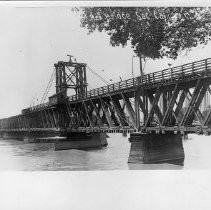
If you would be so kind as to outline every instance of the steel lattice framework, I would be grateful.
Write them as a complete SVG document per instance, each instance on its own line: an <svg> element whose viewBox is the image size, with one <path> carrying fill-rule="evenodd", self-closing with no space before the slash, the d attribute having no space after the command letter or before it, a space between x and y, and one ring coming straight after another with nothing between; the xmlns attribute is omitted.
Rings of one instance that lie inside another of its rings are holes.
<svg viewBox="0 0 211 210"><path fill-rule="evenodd" d="M86 85L85 64L74 64L81 68L80 77L82 82L77 87L76 94L69 97L65 96L60 100L51 100L47 103L23 110L22 114L12 117L0 120L0 128L2 131L45 130L52 130L63 129L68 131L85 132L133 132L137 131L142 132L150 132L161 133L170 132L209 134L211 133L211 104L210 100L211 90L211 59L205 59L203 60L164 70L148 74L95 89L88 91L86 89ZM68 75L64 68L73 64L62 62L58 62L55 67L61 70L57 70L57 74L56 94L52 97L55 98L73 84L67 84L66 78L71 81L71 75L76 75L77 68Z"/></svg>

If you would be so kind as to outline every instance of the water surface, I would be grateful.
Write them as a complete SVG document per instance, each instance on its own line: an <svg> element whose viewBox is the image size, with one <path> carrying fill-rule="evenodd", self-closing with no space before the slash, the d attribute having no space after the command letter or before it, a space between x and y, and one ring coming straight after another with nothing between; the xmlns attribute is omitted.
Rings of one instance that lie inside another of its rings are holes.
<svg viewBox="0 0 211 210"><path fill-rule="evenodd" d="M128 140L129 135L127 136L122 136L122 134L109 134L110 138L108 138L108 146L102 149L94 149L85 151L81 150L72 150L54 151L52 144L47 144L41 143L37 144L33 143L28 144L18 140L10 139L5 140L0 138L0 171L9 171L13 170L24 171L57 170L67 170L71 171L76 170L125 170L170 169L211 169L211 137L207 136L189 135L189 139L183 141L185 153L184 166L166 163L160 164L129 164L127 163L130 147Z"/></svg>

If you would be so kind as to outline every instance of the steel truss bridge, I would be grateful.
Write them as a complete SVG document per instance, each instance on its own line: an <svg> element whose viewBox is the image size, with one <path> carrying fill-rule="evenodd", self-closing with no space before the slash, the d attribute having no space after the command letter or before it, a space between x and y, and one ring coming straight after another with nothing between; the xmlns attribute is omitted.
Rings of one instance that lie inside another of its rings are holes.
<svg viewBox="0 0 211 210"><path fill-rule="evenodd" d="M162 133L168 132L181 133L195 133L209 135L211 132L211 105L210 101L211 87L211 58L206 59L171 68L130 79L87 91L86 70L86 64L81 63L67 62L60 61L55 65L56 79L56 92L53 96L49 97L49 102L22 110L21 114L0 120L0 131L13 131L17 132L22 131L54 131L83 132L125 132ZM75 90L76 95L67 96L67 91L69 88Z"/></svg>

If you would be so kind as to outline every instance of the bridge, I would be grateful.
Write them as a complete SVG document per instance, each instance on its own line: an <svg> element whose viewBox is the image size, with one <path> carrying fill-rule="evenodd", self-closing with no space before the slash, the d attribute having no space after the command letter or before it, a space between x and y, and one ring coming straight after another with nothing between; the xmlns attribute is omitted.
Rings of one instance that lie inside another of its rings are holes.
<svg viewBox="0 0 211 210"><path fill-rule="evenodd" d="M89 146L87 140L80 142L80 146L73 140L74 146L68 146L67 139L77 139L86 136L95 135L94 141L99 138L104 145L106 145L105 133L130 133L131 151L130 150L129 162L158 162L163 160L180 159L184 159L184 153L182 145L181 136L185 136L190 133L194 133L206 135L211 135L211 108L210 97L211 91L210 87L211 83L211 60L210 58L147 74L94 89L87 90L88 84L86 74L87 65L83 63L72 62L71 57L69 62L60 61L54 65L55 69L54 74L56 78L56 93L50 97L48 102L24 109L21 114L0 120L0 132L2 137L9 136L24 137L42 140L45 137L53 137L58 136L67 138L64 147L60 144L61 148L83 148L83 144ZM74 91L75 95L68 96L68 90Z"/></svg>

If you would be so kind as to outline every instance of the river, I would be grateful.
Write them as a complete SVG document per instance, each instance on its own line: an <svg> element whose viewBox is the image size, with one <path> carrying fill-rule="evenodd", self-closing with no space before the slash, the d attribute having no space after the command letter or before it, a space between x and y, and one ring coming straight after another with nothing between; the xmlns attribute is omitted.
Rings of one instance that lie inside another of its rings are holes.
<svg viewBox="0 0 211 210"><path fill-rule="evenodd" d="M46 144L42 143L36 144L32 143L28 144L14 139L0 139L0 171L64 171L99 170L147 170L160 169L158 170L167 169L177 169L181 170L188 169L211 169L211 138L207 136L189 135L189 140L183 140L183 142L185 153L185 158L184 165L169 164L165 163L161 164L129 164L127 163L130 147L128 140L129 135L127 136L122 136L122 134L109 134L108 142L108 146L102 149L94 149L85 151L79 150L72 150L54 151L52 145L53 144Z"/></svg>

